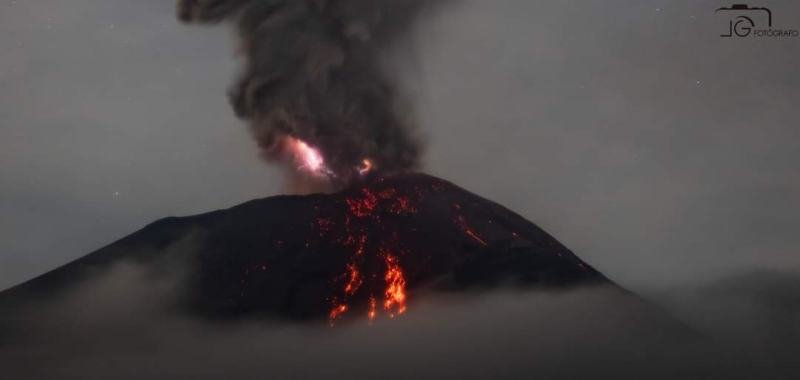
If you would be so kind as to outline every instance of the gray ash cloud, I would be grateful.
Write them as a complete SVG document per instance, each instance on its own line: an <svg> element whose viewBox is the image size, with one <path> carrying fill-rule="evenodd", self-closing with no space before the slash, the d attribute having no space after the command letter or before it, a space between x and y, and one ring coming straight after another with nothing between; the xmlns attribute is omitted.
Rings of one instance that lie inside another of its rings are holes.
<svg viewBox="0 0 800 380"><path fill-rule="evenodd" d="M178 0L177 17L187 23L214 23L229 20L237 25L240 50L246 61L240 76L230 89L230 101L237 115L248 122L253 134L267 159L278 159L286 155L283 138L290 136L303 140L322 151L328 167L340 181L347 182L365 158L369 158L379 170L392 172L414 169L419 165L421 146L412 121L392 79L382 70L380 62L383 52L404 36L418 15L434 2L417 0L396 1L348 0L257 1L253 0Z"/></svg>

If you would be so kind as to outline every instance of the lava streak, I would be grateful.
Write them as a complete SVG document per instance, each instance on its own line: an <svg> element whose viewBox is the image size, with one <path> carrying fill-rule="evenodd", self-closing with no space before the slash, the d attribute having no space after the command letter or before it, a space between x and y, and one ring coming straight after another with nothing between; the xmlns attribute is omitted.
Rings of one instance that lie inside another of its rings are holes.
<svg viewBox="0 0 800 380"><path fill-rule="evenodd" d="M395 313L399 315L405 312L406 308L406 281L401 267L396 257L387 253L385 256L386 272L384 278L386 282L386 286L383 305L390 317L394 317Z"/></svg>
<svg viewBox="0 0 800 380"><path fill-rule="evenodd" d="M348 281L344 289L346 295L353 295L356 291L361 286L362 282L361 276L357 266L353 263L347 265L348 275Z"/></svg>
<svg viewBox="0 0 800 380"><path fill-rule="evenodd" d="M377 304L376 299L372 295L369 300L369 307L368 314L367 314L370 321L375 319L377 315Z"/></svg>
<svg viewBox="0 0 800 380"><path fill-rule="evenodd" d="M330 324L333 325L334 321L348 310L348 306L345 304L340 304L335 307L331 310L329 314Z"/></svg>
<svg viewBox="0 0 800 380"><path fill-rule="evenodd" d="M454 223L462 230L462 232L477 242L484 246L488 246L487 242L476 232L468 225L466 218L462 214L458 213L455 217ZM460 212L461 208L460 204L454 204L453 206L456 212Z"/></svg>

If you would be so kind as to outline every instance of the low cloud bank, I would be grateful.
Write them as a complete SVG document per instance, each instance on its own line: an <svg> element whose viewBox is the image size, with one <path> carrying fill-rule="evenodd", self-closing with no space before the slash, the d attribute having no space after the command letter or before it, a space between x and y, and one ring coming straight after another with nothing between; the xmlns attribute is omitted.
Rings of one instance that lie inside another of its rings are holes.
<svg viewBox="0 0 800 380"><path fill-rule="evenodd" d="M589 378L742 378L784 378L795 368L797 308L785 303L750 302L746 306L719 289L693 293L694 297L673 296L667 304L689 325L683 324L659 308L614 288L596 287L556 292L503 290L476 294L419 295L401 317L367 323L366 319L332 326L270 321L218 322L189 318L171 306L181 279L137 264L123 263L52 301L33 301L0 318L0 367L6 378L108 378L127 379L220 378L241 379L330 377L335 378ZM735 292L746 298L751 294L740 289ZM761 276L756 283L767 283Z"/></svg>

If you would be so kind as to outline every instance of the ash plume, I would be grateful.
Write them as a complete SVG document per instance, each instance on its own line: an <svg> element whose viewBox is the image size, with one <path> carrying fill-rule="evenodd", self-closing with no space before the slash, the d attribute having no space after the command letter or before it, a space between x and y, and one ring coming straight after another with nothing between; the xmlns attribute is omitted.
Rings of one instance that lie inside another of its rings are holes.
<svg viewBox="0 0 800 380"><path fill-rule="evenodd" d="M178 0L177 11L179 20L191 23L213 23L228 20L238 25L239 48L246 61L243 71L230 90L230 101L238 117L248 122L265 158L272 160L287 160L292 158L292 141L301 141L320 151L324 161L324 178L343 185L363 172L365 162L369 169L391 172L414 169L418 166L421 148L406 112L400 112L403 102L392 80L381 69L379 60L382 52L402 37L422 10L434 2L418 0Z"/></svg>

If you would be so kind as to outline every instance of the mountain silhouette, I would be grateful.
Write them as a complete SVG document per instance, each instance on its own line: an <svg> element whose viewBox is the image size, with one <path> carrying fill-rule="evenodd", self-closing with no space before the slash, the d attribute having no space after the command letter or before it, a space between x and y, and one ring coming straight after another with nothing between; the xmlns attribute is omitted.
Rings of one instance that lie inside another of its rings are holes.
<svg viewBox="0 0 800 380"><path fill-rule="evenodd" d="M117 263L130 262L145 265L156 272L181 273L176 307L183 312L210 318L261 316L299 320L327 320L332 323L347 319L393 317L413 310L414 300L430 292L454 292L505 287L565 288L583 284L614 284L547 233L514 212L441 179L423 174L414 173L389 176L373 176L334 194L284 195L250 201L234 207L194 216L164 218L108 246L0 294L0 306L32 299L47 299L87 281Z"/></svg>

